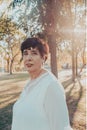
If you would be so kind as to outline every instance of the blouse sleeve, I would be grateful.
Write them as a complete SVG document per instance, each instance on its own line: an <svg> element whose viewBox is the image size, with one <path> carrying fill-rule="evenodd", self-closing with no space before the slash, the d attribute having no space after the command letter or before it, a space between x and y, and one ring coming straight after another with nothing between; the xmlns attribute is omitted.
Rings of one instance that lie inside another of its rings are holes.
<svg viewBox="0 0 87 130"><path fill-rule="evenodd" d="M46 113L46 117L47 116L50 127L51 130L72 130L72 128L70 126L69 119L68 110L67 108L65 96L63 87L62 86L60 83L56 84L57 83L52 83L48 88L46 92L45 98L44 101L44 109Z"/></svg>

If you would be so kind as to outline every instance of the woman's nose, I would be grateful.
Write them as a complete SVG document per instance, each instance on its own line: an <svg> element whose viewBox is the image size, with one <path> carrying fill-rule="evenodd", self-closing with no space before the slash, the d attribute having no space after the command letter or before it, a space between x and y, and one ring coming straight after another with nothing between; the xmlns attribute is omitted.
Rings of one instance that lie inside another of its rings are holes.
<svg viewBox="0 0 87 130"><path fill-rule="evenodd" d="M26 60L32 60L32 55L28 54L26 58L28 59Z"/></svg>

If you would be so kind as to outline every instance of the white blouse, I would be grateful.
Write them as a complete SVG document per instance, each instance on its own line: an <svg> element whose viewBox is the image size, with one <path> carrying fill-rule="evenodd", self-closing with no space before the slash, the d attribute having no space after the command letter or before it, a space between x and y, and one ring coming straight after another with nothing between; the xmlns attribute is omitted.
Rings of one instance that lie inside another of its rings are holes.
<svg viewBox="0 0 87 130"><path fill-rule="evenodd" d="M28 82L21 94L20 97L16 103L14 104L13 111L12 129L10 130L72 130L72 128L70 126L68 113L65 96L63 87L62 86L54 75L50 72L46 72L40 76L35 80L31 82L31 81Z"/></svg>

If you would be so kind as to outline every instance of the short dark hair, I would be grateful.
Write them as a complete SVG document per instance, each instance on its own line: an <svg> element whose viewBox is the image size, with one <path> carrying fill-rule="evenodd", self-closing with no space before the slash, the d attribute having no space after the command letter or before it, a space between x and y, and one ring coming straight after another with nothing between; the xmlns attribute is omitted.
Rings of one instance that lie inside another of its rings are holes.
<svg viewBox="0 0 87 130"><path fill-rule="evenodd" d="M32 47L33 48L37 48L39 51L41 56L44 57L42 56L46 55L46 58L47 60L47 56L49 52L49 47L47 43L42 41L41 39L34 37L30 38L27 38L23 43L22 41L21 48L21 52L23 57L23 52L24 50Z"/></svg>

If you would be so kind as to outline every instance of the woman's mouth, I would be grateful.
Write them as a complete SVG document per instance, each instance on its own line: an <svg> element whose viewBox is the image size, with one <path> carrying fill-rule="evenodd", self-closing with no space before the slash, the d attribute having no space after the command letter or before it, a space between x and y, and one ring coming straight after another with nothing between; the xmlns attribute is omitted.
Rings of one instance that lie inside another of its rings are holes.
<svg viewBox="0 0 87 130"><path fill-rule="evenodd" d="M32 68L33 64L26 64L26 66L30 68L31 66Z"/></svg>

